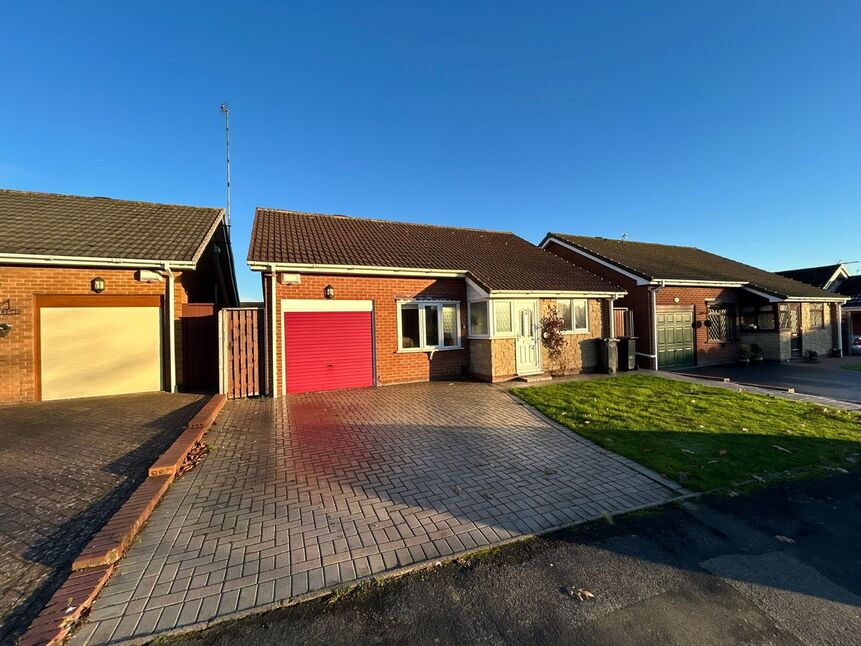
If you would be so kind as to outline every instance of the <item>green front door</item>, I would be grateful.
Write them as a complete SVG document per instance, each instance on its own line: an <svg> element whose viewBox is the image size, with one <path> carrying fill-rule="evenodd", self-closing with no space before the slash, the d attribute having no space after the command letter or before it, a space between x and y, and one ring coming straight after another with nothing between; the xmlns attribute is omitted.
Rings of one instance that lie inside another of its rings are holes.
<svg viewBox="0 0 861 646"><path fill-rule="evenodd" d="M666 369L690 366L695 365L694 352L693 315L691 310L684 311L680 310L666 311L658 310L656 314L657 324L657 343L658 365L660 369Z"/></svg>

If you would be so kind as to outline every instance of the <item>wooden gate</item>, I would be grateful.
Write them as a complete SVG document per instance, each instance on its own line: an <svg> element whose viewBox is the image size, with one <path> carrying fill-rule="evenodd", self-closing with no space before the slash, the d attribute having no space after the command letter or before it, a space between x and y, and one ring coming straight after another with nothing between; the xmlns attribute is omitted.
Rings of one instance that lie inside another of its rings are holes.
<svg viewBox="0 0 861 646"><path fill-rule="evenodd" d="M182 304L181 320L182 358L182 383L185 390L214 392L218 386L218 346L215 304L207 303Z"/></svg>
<svg viewBox="0 0 861 646"><path fill-rule="evenodd" d="M616 337L627 337L634 336L633 316L633 312L626 308L614 308L614 331Z"/></svg>
<svg viewBox="0 0 861 646"><path fill-rule="evenodd" d="M262 370L261 345L264 337L262 329L262 308L226 308L221 310L219 328L221 355L221 368L220 391L230 398L240 398L261 395L261 374Z"/></svg>

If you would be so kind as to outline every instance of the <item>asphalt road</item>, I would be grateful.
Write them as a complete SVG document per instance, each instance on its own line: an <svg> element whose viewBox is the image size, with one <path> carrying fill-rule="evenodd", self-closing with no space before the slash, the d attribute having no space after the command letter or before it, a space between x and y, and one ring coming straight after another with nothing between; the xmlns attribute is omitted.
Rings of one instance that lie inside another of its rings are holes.
<svg viewBox="0 0 861 646"><path fill-rule="evenodd" d="M796 392L854 402L861 403L861 371L848 370L843 367L861 364L861 356L852 356L838 359L824 357L813 363L794 361L788 364L766 362L744 366L736 364L703 367L683 371L695 375L704 375L730 378L734 382L742 383L746 382L765 385L796 388Z"/></svg>
<svg viewBox="0 0 861 646"><path fill-rule="evenodd" d="M582 526L497 550L466 562L450 563L332 599L322 599L217 626L168 642L196 644L344 644L367 643L424 644L535 644L558 643L599 644L849 644L861 642L861 470L821 480L797 482L734 497L714 497ZM571 588L587 590L595 596L581 600L570 594Z"/></svg>

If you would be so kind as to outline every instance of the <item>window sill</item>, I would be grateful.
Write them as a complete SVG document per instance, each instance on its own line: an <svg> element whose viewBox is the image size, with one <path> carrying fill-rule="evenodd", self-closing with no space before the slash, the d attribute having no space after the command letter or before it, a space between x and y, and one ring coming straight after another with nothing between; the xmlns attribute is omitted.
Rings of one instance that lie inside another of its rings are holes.
<svg viewBox="0 0 861 646"><path fill-rule="evenodd" d="M457 350L463 350L462 344L457 346L439 347L408 348L399 348L397 352L399 354L421 353L438 352Z"/></svg>
<svg viewBox="0 0 861 646"><path fill-rule="evenodd" d="M587 329L578 329L574 330L568 330L562 331L563 336L564 335L584 335L589 334L589 330Z"/></svg>

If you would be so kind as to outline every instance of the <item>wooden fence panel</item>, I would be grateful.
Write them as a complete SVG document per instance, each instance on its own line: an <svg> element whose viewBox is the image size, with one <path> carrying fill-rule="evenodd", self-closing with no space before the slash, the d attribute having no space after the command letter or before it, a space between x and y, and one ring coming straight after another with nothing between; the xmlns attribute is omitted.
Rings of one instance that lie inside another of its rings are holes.
<svg viewBox="0 0 861 646"><path fill-rule="evenodd" d="M222 341L222 389L229 398L240 398L258 396L262 394L260 389L262 364L261 360L262 350L260 343L262 336L259 329L262 321L262 310L255 308L227 308L222 311L221 333Z"/></svg>
<svg viewBox="0 0 861 646"><path fill-rule="evenodd" d="M616 308L614 311L614 329L616 337L627 336L634 336L633 321L633 312L626 308Z"/></svg>

